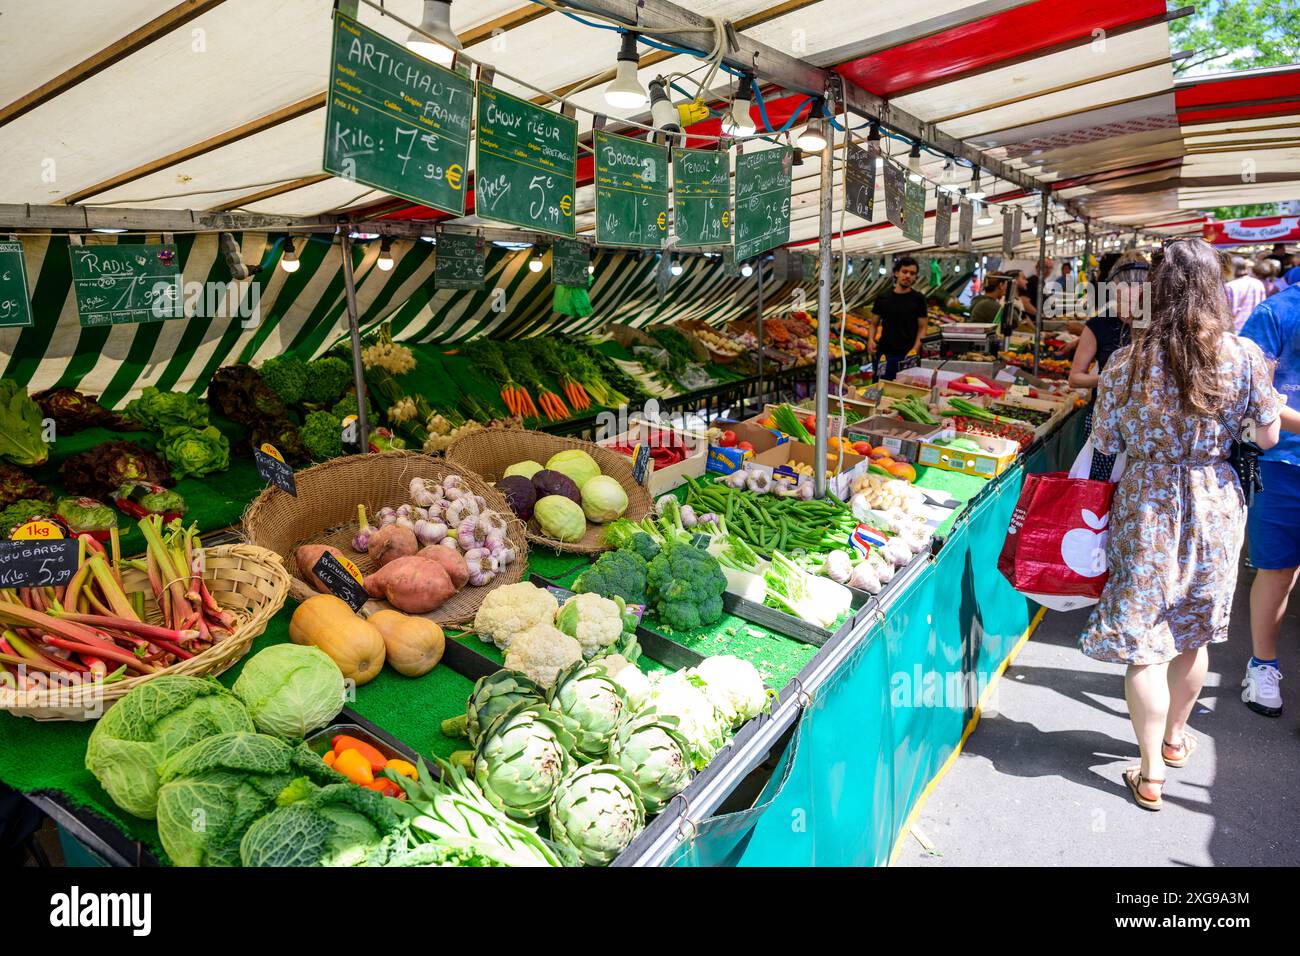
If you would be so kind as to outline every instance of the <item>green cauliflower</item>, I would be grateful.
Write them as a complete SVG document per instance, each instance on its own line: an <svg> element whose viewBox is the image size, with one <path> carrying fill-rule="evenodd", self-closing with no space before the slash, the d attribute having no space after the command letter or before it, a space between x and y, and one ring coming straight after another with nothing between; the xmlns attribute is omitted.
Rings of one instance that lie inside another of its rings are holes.
<svg viewBox="0 0 1300 956"><path fill-rule="evenodd" d="M329 412L323 411L314 411L307 414L300 433L303 446L315 461L321 461L341 456L343 452L342 439L342 421Z"/></svg>
<svg viewBox="0 0 1300 956"><path fill-rule="evenodd" d="M307 363L295 357L289 356L280 356L266 361L258 369L264 381L286 405L297 405L302 403L309 384L310 374Z"/></svg>
<svg viewBox="0 0 1300 956"><path fill-rule="evenodd" d="M718 622L723 614L722 595L726 588L727 581L717 560L704 551L684 542L668 542L660 554L648 564L647 589L651 603L660 621L678 631L689 631Z"/></svg>
<svg viewBox="0 0 1300 956"><path fill-rule="evenodd" d="M337 402L353 382L353 370L347 362L336 356L325 356L307 364L308 377L303 396L305 402L317 405L327 405Z"/></svg>
<svg viewBox="0 0 1300 956"><path fill-rule="evenodd" d="M574 588L578 593L594 593L607 598L621 597L627 603L646 604L647 561L633 550L618 550L603 553L596 562L582 573L575 583Z"/></svg>

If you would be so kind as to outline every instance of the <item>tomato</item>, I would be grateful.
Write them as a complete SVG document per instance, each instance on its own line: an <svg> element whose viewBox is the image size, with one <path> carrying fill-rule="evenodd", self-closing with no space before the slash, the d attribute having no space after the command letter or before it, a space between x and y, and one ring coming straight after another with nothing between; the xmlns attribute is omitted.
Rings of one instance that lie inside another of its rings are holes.
<svg viewBox="0 0 1300 956"><path fill-rule="evenodd" d="M755 450L753 444L747 441L741 441L734 446L739 450L750 452L754 452Z"/></svg>
<svg viewBox="0 0 1300 956"><path fill-rule="evenodd" d="M872 447L869 442L863 441L855 441L852 446L855 453L864 456L869 456L872 450Z"/></svg>
<svg viewBox="0 0 1300 956"><path fill-rule="evenodd" d="M737 441L735 432L731 430L724 430L718 444L724 447L732 447L736 446Z"/></svg>

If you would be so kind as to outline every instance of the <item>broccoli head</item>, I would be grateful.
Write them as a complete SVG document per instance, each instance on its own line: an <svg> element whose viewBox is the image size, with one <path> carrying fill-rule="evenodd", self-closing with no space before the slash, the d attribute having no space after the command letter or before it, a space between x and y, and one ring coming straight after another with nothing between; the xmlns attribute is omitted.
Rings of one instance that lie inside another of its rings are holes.
<svg viewBox="0 0 1300 956"><path fill-rule="evenodd" d="M308 378L303 395L304 402L317 405L328 405L337 402L353 382L353 370L349 364L338 356L326 356L315 360L307 365Z"/></svg>
<svg viewBox="0 0 1300 956"><path fill-rule="evenodd" d="M647 518L648 525L621 518L606 525L604 533L604 542L613 548L635 552L648 562L658 555L661 546L662 538L651 531L654 527L652 518Z"/></svg>
<svg viewBox="0 0 1300 956"><path fill-rule="evenodd" d="M290 356L281 356L265 361L258 370L267 386L287 405L297 405L303 401L310 378L308 365L300 359Z"/></svg>
<svg viewBox="0 0 1300 956"><path fill-rule="evenodd" d="M656 614L663 623L678 631L688 631L718 622L723 614L722 595L728 583L717 560L705 551L684 542L669 542L649 564L647 575L647 591Z"/></svg>
<svg viewBox="0 0 1300 956"><path fill-rule="evenodd" d="M308 414L300 431L302 445L315 461L320 461L341 456L343 452L342 439L342 422L331 413L324 411L313 411Z"/></svg>
<svg viewBox="0 0 1300 956"><path fill-rule="evenodd" d="M333 406L332 411L334 415L341 419L345 418L350 415L358 415L359 411L356 393L355 389L351 389ZM372 425L377 421L373 404L367 396L366 405L368 420Z"/></svg>
<svg viewBox="0 0 1300 956"><path fill-rule="evenodd" d="M659 555L661 548L660 544L645 531L635 532L622 546L622 549L632 552L640 556L644 561L649 562Z"/></svg>
<svg viewBox="0 0 1300 956"><path fill-rule="evenodd" d="M593 565L584 571L575 583L575 590L579 593L594 593L606 598L620 597L627 603L646 604L647 561L632 550L617 550L603 553Z"/></svg>

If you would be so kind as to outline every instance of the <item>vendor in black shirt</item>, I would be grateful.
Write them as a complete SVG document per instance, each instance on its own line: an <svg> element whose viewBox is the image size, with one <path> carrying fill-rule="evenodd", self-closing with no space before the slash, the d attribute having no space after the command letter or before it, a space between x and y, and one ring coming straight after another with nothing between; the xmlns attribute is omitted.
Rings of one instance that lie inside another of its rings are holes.
<svg viewBox="0 0 1300 956"><path fill-rule="evenodd" d="M893 380L897 375L902 359L912 351L919 351L926 328L927 304L924 295L912 288L918 277L918 265L914 257L904 256L895 259L893 269L894 287L877 297L873 304L870 319L873 340L870 346L875 354L875 375L877 379ZM877 325L881 329L877 338Z"/></svg>

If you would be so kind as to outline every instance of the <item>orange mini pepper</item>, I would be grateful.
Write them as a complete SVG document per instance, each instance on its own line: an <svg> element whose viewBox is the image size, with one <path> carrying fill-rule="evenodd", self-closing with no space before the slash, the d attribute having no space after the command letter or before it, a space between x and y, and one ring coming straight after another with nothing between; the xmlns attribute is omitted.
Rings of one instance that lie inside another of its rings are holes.
<svg viewBox="0 0 1300 956"><path fill-rule="evenodd" d="M400 775L415 780L419 777L416 767L407 761L397 758L392 758L386 762L386 768L391 770Z"/></svg>
<svg viewBox="0 0 1300 956"><path fill-rule="evenodd" d="M364 785L370 785L374 780L371 764L364 755L354 748L348 748L337 753L334 768L354 783Z"/></svg>
<svg viewBox="0 0 1300 956"><path fill-rule="evenodd" d="M372 773L377 773L383 769L387 761L386 757L370 744L351 736L345 735L336 735L332 741L333 750L340 754L347 749L354 749L369 762Z"/></svg>
<svg viewBox="0 0 1300 956"><path fill-rule="evenodd" d="M331 768L335 766L336 756L335 751L331 750L325 753L322 758L324 763Z"/></svg>

